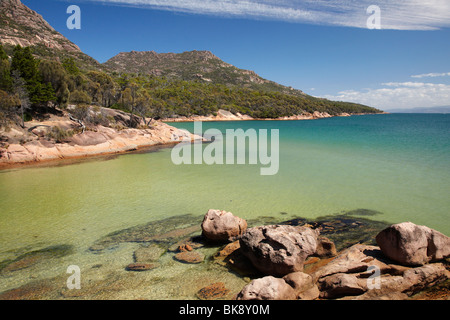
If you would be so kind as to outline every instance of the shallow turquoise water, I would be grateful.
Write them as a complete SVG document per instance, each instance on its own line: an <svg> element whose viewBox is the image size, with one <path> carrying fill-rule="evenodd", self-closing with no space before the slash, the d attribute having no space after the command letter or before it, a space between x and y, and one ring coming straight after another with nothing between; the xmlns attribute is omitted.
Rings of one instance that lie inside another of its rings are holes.
<svg viewBox="0 0 450 320"><path fill-rule="evenodd" d="M450 231L449 207L450 171L450 115L416 115L394 114L334 118L310 121L252 121L203 123L203 128L231 129L235 128L280 129L280 165L278 174L271 176L260 176L260 165L174 165L171 160L171 148L162 149L157 152L124 155L101 160L84 161L69 165L14 169L0 172L0 260L16 249L27 247L33 248L63 243L72 244L81 250L88 248L95 240L113 231L167 217L189 213L201 216L210 208L227 210L247 219L263 216L279 216L281 220L296 216L310 218L357 209L367 209L381 212L372 218L394 223L404 221L427 225L449 235ZM193 123L176 123L176 127L192 129Z"/></svg>
<svg viewBox="0 0 450 320"><path fill-rule="evenodd" d="M234 184L237 198L231 197L233 209L243 213L249 212L270 215L282 211L301 216L312 217L360 208L378 211L383 214L373 218L393 222L409 221L429 226L450 235L450 160L450 115L422 114L392 114L345 117L308 121L255 121L235 123L203 123L203 129L218 128L222 130L239 127L244 129L255 128L280 129L280 169L277 175L270 177L257 175L259 166L254 166L226 181ZM193 123L181 123L174 126L193 130ZM241 207L234 203L239 198ZM221 169L224 174L227 169Z"/></svg>

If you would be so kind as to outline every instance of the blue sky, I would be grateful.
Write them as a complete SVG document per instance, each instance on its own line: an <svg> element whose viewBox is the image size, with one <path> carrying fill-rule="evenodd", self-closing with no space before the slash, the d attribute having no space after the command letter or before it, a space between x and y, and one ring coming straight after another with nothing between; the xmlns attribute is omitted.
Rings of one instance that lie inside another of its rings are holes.
<svg viewBox="0 0 450 320"><path fill-rule="evenodd" d="M120 52L131 51L181 52L192 50L209 50L223 60L240 68L253 70L262 77L302 90L311 95L338 100L359 102L383 109L423 107L450 105L450 0L429 0L424 4L418 0L390 1L375 1L357 0L344 1L244 0L85 0L81 1L51 0L21 0L24 4L41 14L54 28L76 44L85 52L100 62L104 62ZM67 6L77 4L81 10L81 30L69 30L65 24L70 15L66 13ZM368 29L367 21L374 13L366 10L371 4L380 7L380 29Z"/></svg>

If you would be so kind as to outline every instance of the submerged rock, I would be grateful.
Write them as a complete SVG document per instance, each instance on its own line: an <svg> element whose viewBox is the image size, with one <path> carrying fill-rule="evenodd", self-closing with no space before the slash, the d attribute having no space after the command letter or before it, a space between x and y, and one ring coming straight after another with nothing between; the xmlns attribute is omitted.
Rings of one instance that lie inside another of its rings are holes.
<svg viewBox="0 0 450 320"><path fill-rule="evenodd" d="M368 209L361 208L353 210L352 210L345 212L345 215L348 216L369 216L382 215L383 213L379 211Z"/></svg>
<svg viewBox="0 0 450 320"><path fill-rule="evenodd" d="M209 300L220 299L226 297L230 292L230 290L226 288L225 284L222 282L217 282L200 289L196 294L199 299L204 300Z"/></svg>
<svg viewBox="0 0 450 320"><path fill-rule="evenodd" d="M260 273L252 264L250 260L244 255L240 249L240 245L239 240L233 242L228 244L215 254L213 258L216 263L223 265L228 267L242 276L250 276L259 275Z"/></svg>
<svg viewBox="0 0 450 320"><path fill-rule="evenodd" d="M192 251L185 251L183 252L177 253L174 257L176 260L184 263L197 264L203 262L205 257L204 255L198 252Z"/></svg>
<svg viewBox="0 0 450 320"><path fill-rule="evenodd" d="M134 252L134 259L136 263L145 263L157 261L164 253L166 250L162 248L156 244L151 244L148 246L142 246L136 250Z"/></svg>
<svg viewBox="0 0 450 320"><path fill-rule="evenodd" d="M309 226L320 231L320 235L326 237L334 243L337 251L339 251L358 243L362 243L372 245L376 245L375 236L382 230L390 225L385 222L372 220L357 216L377 215L381 213L365 209L358 209L342 214L325 216L312 220L312 221L301 218L296 218L283 222L282 224L297 226Z"/></svg>
<svg viewBox="0 0 450 320"><path fill-rule="evenodd" d="M133 264L129 264L126 268L127 271L145 271L153 269L157 267L158 265L154 263L131 263Z"/></svg>
<svg viewBox="0 0 450 320"><path fill-rule="evenodd" d="M0 293L0 300L38 300L44 298L42 297L51 296L56 289L55 287L56 285L55 281L46 279L42 280L32 281L21 286L17 288L11 289Z"/></svg>
<svg viewBox="0 0 450 320"><path fill-rule="evenodd" d="M115 247L122 243L130 242L145 243L157 243L163 246L168 247L174 243L190 235L200 232L201 228L200 225L201 217L191 215L187 214L156 221L149 222L148 224L137 226L114 232L107 235L96 241L89 249L93 252L101 252L106 249L110 249Z"/></svg>
<svg viewBox="0 0 450 320"><path fill-rule="evenodd" d="M200 248L204 246L204 238L201 236L194 236L192 237L186 238L179 241L170 246L168 249L169 252L190 251ZM191 249L193 250L188 250Z"/></svg>
<svg viewBox="0 0 450 320"><path fill-rule="evenodd" d="M74 251L73 245L55 245L57 246L52 246L42 249L28 252L21 255L13 260L4 261L0 263L0 273L12 272L28 268L42 262L46 261L50 259L59 258L72 254Z"/></svg>

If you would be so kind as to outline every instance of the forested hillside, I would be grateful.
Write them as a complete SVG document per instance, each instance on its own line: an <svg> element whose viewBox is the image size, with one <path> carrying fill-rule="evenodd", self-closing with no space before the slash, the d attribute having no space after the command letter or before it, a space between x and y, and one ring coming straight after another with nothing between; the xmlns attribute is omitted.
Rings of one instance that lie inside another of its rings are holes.
<svg viewBox="0 0 450 320"><path fill-rule="evenodd" d="M180 53L157 53L153 51L121 53L102 64L82 52L77 45L67 39L48 24L43 17L17 0L0 0L0 127L7 127L15 124L24 127L25 121L45 117L45 113L57 113L74 104L71 112L85 117L87 106L93 106L119 109L130 113L129 126L136 126L138 122L131 120L138 117L159 119L182 116L198 116L214 115L221 109L250 116L254 118L273 118L293 116L318 111L336 115L342 113L379 113L377 109L354 103L338 102L312 97L299 90L284 86L261 77L253 71L240 69L223 61L209 51L192 51Z"/></svg>
<svg viewBox="0 0 450 320"><path fill-rule="evenodd" d="M82 69L74 58L67 58L62 61L36 58L33 54L33 47L24 48L16 46L9 57L0 45L0 97L1 105L0 115L1 123L5 126L12 122L24 121L36 115L39 110L55 108L66 108L68 104L85 105L94 105L123 110L142 117L163 118L177 116L208 115L214 114L221 109L248 115L255 118L274 118L316 111L327 112L332 115L343 113L375 113L380 111L360 104L330 101L309 96L288 94L277 91L266 91L212 82L206 82L200 79L187 81L168 78L164 76L110 72L99 70Z"/></svg>

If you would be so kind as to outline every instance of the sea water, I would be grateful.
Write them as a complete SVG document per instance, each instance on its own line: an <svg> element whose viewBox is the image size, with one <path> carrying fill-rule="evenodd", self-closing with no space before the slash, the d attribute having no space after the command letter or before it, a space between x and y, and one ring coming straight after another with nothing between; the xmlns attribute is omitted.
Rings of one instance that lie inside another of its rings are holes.
<svg viewBox="0 0 450 320"><path fill-rule="evenodd" d="M433 228L450 236L450 160L450 115L434 114L384 114L295 121L248 121L204 122L203 129L216 128L225 133L226 129L279 129L279 171L273 176L260 175L260 165L208 165L204 164L176 165L171 161L171 148L72 162L59 162L44 166L33 166L0 171L0 260L13 259L21 252L62 244L73 246L81 259L89 260L88 248L98 239L109 233L153 221L186 214L201 217L211 208L225 210L245 219L257 219L261 217L279 217L280 221L296 217L313 218L356 210L377 213L370 218L392 223L409 221ZM175 127L193 130L194 123L172 123ZM5 289L17 285L14 274L7 279ZM124 258L123 265L131 260Z"/></svg>

